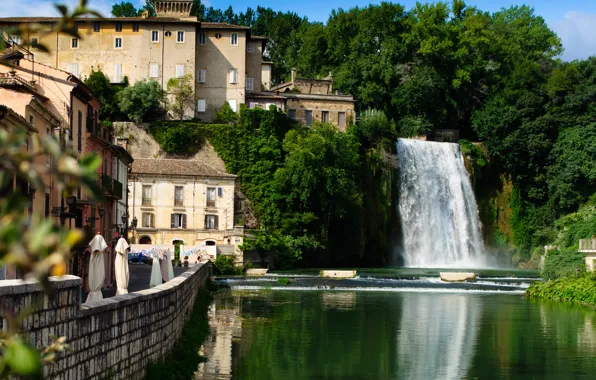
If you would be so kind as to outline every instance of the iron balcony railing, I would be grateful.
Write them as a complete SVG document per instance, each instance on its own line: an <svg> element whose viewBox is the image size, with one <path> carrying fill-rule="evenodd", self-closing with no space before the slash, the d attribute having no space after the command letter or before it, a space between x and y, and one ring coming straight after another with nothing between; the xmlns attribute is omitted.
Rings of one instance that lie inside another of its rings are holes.
<svg viewBox="0 0 596 380"><path fill-rule="evenodd" d="M102 188L107 192L112 192L112 181L110 177L111 176L105 175L107 174L102 174Z"/></svg>
<svg viewBox="0 0 596 380"><path fill-rule="evenodd" d="M122 199L123 195L123 184L117 180L115 178L113 181L113 194L120 199Z"/></svg>
<svg viewBox="0 0 596 380"><path fill-rule="evenodd" d="M142 198L142 205L145 206L151 206L151 199L149 198Z"/></svg>

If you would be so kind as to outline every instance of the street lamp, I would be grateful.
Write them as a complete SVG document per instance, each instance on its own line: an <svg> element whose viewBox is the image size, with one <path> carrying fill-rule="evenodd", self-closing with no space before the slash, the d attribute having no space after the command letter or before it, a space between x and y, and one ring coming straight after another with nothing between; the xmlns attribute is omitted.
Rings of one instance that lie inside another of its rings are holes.
<svg viewBox="0 0 596 380"><path fill-rule="evenodd" d="M122 225L121 231L121 235L126 236L125 231L127 227L128 216L127 214L123 214L121 217ZM127 235L126 238L128 239Z"/></svg>
<svg viewBox="0 0 596 380"><path fill-rule="evenodd" d="M102 235L104 235L103 226L103 218L105 215L105 209L101 208L99 208L98 213L99 211L100 221L100 231L102 231Z"/></svg>

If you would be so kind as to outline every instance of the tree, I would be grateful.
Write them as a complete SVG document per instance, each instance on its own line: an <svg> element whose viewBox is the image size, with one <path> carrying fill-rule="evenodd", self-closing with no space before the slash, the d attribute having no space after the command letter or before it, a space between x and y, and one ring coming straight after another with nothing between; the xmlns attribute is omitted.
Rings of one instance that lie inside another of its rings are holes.
<svg viewBox="0 0 596 380"><path fill-rule="evenodd" d="M173 100L168 103L168 109L176 119L183 120L188 110L193 111L194 107L194 92L192 84L193 78L189 73L180 78L172 78L168 80L167 87L167 92L172 96Z"/></svg>
<svg viewBox="0 0 596 380"><path fill-rule="evenodd" d="M101 102L102 106L100 110L100 120L108 120L112 121L120 119L121 114L117 100L117 92L119 91L112 86L108 77L100 70L95 71L92 67L91 75L85 79L85 83L99 99Z"/></svg>
<svg viewBox="0 0 596 380"><path fill-rule="evenodd" d="M158 82L154 80L146 81L138 81L132 86L126 88L117 94L117 99L120 104L120 111L126 115L132 120L138 123L154 118L163 112L163 105L165 98L165 93Z"/></svg>
<svg viewBox="0 0 596 380"><path fill-rule="evenodd" d="M117 4L113 4L112 8L111 13L114 17L136 17L140 12L141 11L137 10L133 4L129 2L127 2L121 1L123 2Z"/></svg>
<svg viewBox="0 0 596 380"><path fill-rule="evenodd" d="M233 110L227 101L225 101L221 108L215 115L213 119L213 123L221 123L230 124L238 120L238 114L235 112Z"/></svg>

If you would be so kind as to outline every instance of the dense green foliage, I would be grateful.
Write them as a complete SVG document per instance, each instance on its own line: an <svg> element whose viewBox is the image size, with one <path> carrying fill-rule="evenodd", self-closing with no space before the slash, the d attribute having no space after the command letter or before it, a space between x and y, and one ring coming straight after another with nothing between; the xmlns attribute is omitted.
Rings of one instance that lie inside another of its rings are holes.
<svg viewBox="0 0 596 380"><path fill-rule="evenodd" d="M117 100L117 93L122 90L122 87L116 87L112 86L108 77L100 70L95 71L92 67L91 74L83 81L99 99L101 103L100 114L100 120L107 120L111 121L122 120L124 116L120 110L120 107Z"/></svg>
<svg viewBox="0 0 596 380"><path fill-rule="evenodd" d="M187 379L192 378L197 369L199 362L206 360L198 354L204 341L209 335L209 320L207 312L212 299L209 289L212 285L208 284L200 289L199 288L191 314L183 329L180 339L170 354L162 361L150 364L147 368L145 379L148 380L154 379L158 380L169 379Z"/></svg>
<svg viewBox="0 0 596 380"><path fill-rule="evenodd" d="M241 189L250 201L261 228L254 232L254 239L246 239L243 248L261 253L276 252L276 267L287 267L297 265L322 266L330 265L381 264L388 261L388 230L394 215L391 193L393 185L394 158L391 154L396 133L394 124L390 123L383 113L372 111L364 115L359 126L353 126L347 134L338 132L336 127L326 124L317 124L307 128L288 118L285 113L275 110L250 110L242 108L238 122L230 125L200 124L188 122L156 122L148 129L165 151L182 154L188 145L198 150L204 137L208 138L226 165L228 171L237 175Z"/></svg>
<svg viewBox="0 0 596 380"><path fill-rule="evenodd" d="M141 10L137 10L131 2L122 1L112 5L111 13L113 17L134 17L138 16Z"/></svg>
<svg viewBox="0 0 596 380"><path fill-rule="evenodd" d="M220 254L217 257L214 263L216 269L218 274L223 275L234 274L237 272L234 263L234 257Z"/></svg>
<svg viewBox="0 0 596 380"><path fill-rule="evenodd" d="M536 298L577 303L587 305L596 306L596 277L592 274L583 274L585 275L574 277L565 277L554 280L554 281L534 283L525 293L531 298Z"/></svg>
<svg viewBox="0 0 596 380"><path fill-rule="evenodd" d="M163 105L165 97L165 93L158 82L153 79L148 81L140 81L131 86L124 89L117 94L117 98L121 112L128 116L129 119L139 123L154 118L163 112Z"/></svg>
<svg viewBox="0 0 596 380"><path fill-rule="evenodd" d="M167 103L167 108L174 119L183 120L188 113L194 114L194 94L193 77L189 73L181 77L170 78L167 83L167 91L170 96L170 98Z"/></svg>
<svg viewBox="0 0 596 380"><path fill-rule="evenodd" d="M234 122L238 120L238 115L231 107L227 101L225 101L222 106L220 110L216 112L213 121L215 123L229 124Z"/></svg>

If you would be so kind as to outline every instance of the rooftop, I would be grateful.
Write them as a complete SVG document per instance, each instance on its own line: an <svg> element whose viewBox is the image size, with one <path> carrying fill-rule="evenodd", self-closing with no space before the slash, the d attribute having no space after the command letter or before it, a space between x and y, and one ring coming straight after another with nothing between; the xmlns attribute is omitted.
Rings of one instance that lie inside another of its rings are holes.
<svg viewBox="0 0 596 380"><path fill-rule="evenodd" d="M226 178L232 179L237 177L235 175L229 174L218 170L198 160L182 159L148 159L138 158L133 161L131 173L134 174L161 175L188 176Z"/></svg>
<svg viewBox="0 0 596 380"><path fill-rule="evenodd" d="M210 29L244 29L249 30L249 27L225 23L209 22L201 22L188 18L166 17L151 17L145 18L141 16L137 17L99 18L79 18L78 22L126 22L149 23L176 23L199 24L201 28ZM56 23L62 20L60 17L0 17L0 23ZM265 38L257 36L256 39ZM250 38L255 38L254 36Z"/></svg>

